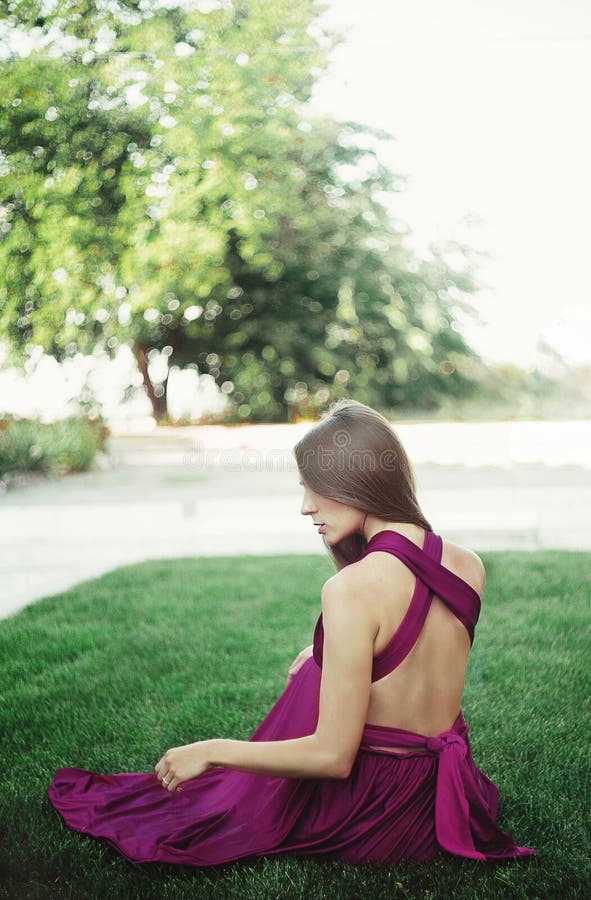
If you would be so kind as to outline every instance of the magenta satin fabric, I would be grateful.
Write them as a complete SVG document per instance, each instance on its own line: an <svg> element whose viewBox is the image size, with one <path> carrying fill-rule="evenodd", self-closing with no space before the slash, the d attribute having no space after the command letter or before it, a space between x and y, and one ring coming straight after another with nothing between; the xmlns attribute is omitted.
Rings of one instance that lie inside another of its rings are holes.
<svg viewBox="0 0 591 900"><path fill-rule="evenodd" d="M450 730L432 738L396 728L367 724L351 774L347 779L303 779L261 776L218 767L184 784L182 793L167 793L152 773L99 774L75 768L57 769L47 794L69 827L107 841L133 863L160 862L208 867L247 856L289 853L320 854L357 864L371 862L393 864L403 859L428 860L442 850L463 857L493 861L534 854L536 850L518 846L496 824L498 789L476 766L472 757L467 726L461 712ZM466 626L472 640L481 602L471 587L441 565L442 538L427 531L423 550L397 532L383 531L373 536L363 554L383 549L399 557L417 576L415 590L406 616L388 646L374 660L372 681L382 677L400 663L419 635L434 593L443 600ZM314 636L314 656L306 661L249 740L253 741L283 740L313 733L317 724L322 655L322 617L318 619ZM408 748L404 755L370 748L375 746Z"/></svg>

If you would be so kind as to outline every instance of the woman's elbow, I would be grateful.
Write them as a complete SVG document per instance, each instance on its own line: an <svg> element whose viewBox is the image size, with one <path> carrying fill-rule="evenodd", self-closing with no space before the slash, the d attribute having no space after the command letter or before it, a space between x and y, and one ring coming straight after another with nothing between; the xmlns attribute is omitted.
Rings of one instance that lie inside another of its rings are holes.
<svg viewBox="0 0 591 900"><path fill-rule="evenodd" d="M332 757L330 760L327 773L326 772L327 777L338 779L346 779L350 776L353 766L354 760L349 757L340 757Z"/></svg>
<svg viewBox="0 0 591 900"><path fill-rule="evenodd" d="M338 779L345 779L349 778L353 767L352 763L347 763L336 768L334 777Z"/></svg>
<svg viewBox="0 0 591 900"><path fill-rule="evenodd" d="M350 776L355 760L357 754L358 746L353 750L345 750L342 746L335 750L335 739L331 736L321 736L317 733L315 736L317 760L320 776L329 778L340 779L345 779Z"/></svg>

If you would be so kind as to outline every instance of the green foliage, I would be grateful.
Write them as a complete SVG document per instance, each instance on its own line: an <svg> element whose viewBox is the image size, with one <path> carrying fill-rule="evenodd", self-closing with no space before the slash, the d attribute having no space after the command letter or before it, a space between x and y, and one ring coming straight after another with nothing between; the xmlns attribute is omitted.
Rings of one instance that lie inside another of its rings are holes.
<svg viewBox="0 0 591 900"><path fill-rule="evenodd" d="M157 865L133 866L107 846L67 829L45 795L56 767L70 765L101 772L149 771L166 748L209 736L247 739L284 687L288 665L310 638L319 609L320 588L331 573L328 559L316 556L234 557L163 560L125 567L30 606L0 624L0 721L5 786L0 795L0 879L9 897L217 898L411 898L415 900L496 900L500 898L567 898L587 900L591 883L588 811L591 802L588 759L590 712L588 700L591 553L482 553L488 575L463 703L476 764L500 787L499 821L519 842L538 849L534 859L495 866L443 855L429 863L357 867L319 858L250 859L210 869Z"/></svg>
<svg viewBox="0 0 591 900"><path fill-rule="evenodd" d="M98 450L104 448L108 431L101 420L90 420L85 418L73 417L48 424L36 419L30 420L8 417L0 421L0 478L9 478L20 473L37 472L54 475L85 471L90 468Z"/></svg>
<svg viewBox="0 0 591 900"><path fill-rule="evenodd" d="M25 358L32 343L61 359L102 346L113 356L123 342L133 347L157 418L166 418L166 377L150 373L150 362L161 355L169 368L192 366L212 376L230 401L229 421L276 421L321 412L331 400L346 394L384 408L435 408L444 396L460 397L470 394L483 368L454 327L456 307L469 311L464 299L475 287L473 261L464 247L434 248L429 259L417 260L406 246L404 231L382 204L383 198L401 189L403 181L379 163L377 145L393 136L369 127L312 115L306 105L340 35L322 34L315 20L322 7L311 0L289 5L277 0L254 0L210 6L61 0L52 5L12 2L11 27L30 28L35 20L48 41L42 53L8 57L0 66L4 87L0 101L0 166L7 188L1 211L0 333L9 337L15 360ZM105 50L105 27L112 45Z"/></svg>

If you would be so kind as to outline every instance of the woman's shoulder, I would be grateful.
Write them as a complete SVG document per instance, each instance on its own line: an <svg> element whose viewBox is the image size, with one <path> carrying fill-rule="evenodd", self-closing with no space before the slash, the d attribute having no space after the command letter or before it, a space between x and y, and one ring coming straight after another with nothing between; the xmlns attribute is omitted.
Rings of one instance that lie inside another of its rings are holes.
<svg viewBox="0 0 591 900"><path fill-rule="evenodd" d="M469 548L444 538L441 563L469 584L478 594L482 595L486 580L486 571L483 561L477 553Z"/></svg>
<svg viewBox="0 0 591 900"><path fill-rule="evenodd" d="M405 596L409 586L414 580L414 575L404 562L395 555L385 552L373 552L339 570L329 580L335 588L340 587L343 592L367 592L368 588L378 588L382 583L391 590L393 575L401 589L401 596ZM442 538L442 553L441 564L468 583L481 597L486 579L485 567L479 555L470 548Z"/></svg>
<svg viewBox="0 0 591 900"><path fill-rule="evenodd" d="M374 552L344 567L329 578L325 584L332 593L350 597L360 606L375 612L375 607L380 605L383 596L394 598L404 605L412 588L414 575L399 558L389 553Z"/></svg>

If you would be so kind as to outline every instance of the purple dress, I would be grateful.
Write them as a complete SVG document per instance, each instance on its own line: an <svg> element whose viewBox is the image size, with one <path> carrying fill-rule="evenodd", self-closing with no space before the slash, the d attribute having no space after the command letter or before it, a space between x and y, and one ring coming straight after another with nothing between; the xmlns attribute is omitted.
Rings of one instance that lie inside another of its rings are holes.
<svg viewBox="0 0 591 900"><path fill-rule="evenodd" d="M133 863L158 862L208 867L251 855L292 854L319 854L356 864L372 862L392 865L403 859L426 861L442 850L461 857L492 861L535 854L535 850L516 845L496 824L498 789L474 764L467 729L461 710L451 729L432 738L394 727L366 724L351 773L347 779L273 777L216 767L183 784L182 793L164 791L155 774L129 773L106 775L74 768L61 768L56 772L47 794L70 828L107 841ZM466 582L441 565L442 539L427 531L423 550L399 533L383 530L372 537L362 555L375 551L388 551L402 560L417 577L408 611L387 647L374 658L372 682L394 670L411 650L422 628L435 593L465 625L472 641L480 607L480 597ZM304 663L249 740L277 741L313 734L317 723L322 659L322 615L315 626L313 656ZM403 754L371 749L372 745L408 748Z"/></svg>

